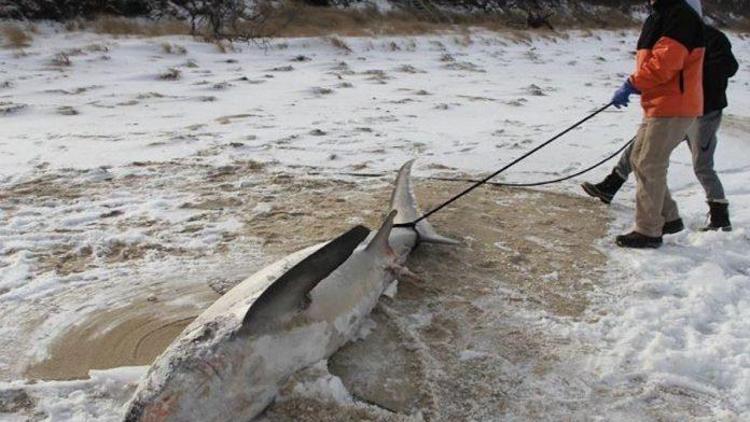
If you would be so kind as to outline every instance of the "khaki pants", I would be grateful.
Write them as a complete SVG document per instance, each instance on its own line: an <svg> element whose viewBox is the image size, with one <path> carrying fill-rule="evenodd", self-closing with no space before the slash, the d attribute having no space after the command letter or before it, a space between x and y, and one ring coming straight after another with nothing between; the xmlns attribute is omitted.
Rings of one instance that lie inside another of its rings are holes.
<svg viewBox="0 0 750 422"><path fill-rule="evenodd" d="M696 119L683 117L672 118L645 118L639 128L630 158L632 167L637 181L635 231L648 236L657 237L662 235L662 227L666 221L673 221L680 218L677 205L671 197L667 185L667 174L670 156L673 150L684 140L689 128Z"/></svg>

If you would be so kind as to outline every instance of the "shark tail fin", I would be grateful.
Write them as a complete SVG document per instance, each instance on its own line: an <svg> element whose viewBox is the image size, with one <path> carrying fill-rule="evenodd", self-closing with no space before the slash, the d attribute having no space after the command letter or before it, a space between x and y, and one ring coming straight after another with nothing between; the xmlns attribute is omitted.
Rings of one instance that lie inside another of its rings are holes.
<svg viewBox="0 0 750 422"><path fill-rule="evenodd" d="M399 171L394 190L391 197L391 209L399 211L395 221L396 224L407 224L413 222L421 215L413 192L410 180L412 166L415 160L410 160L402 166ZM420 242L448 244L454 245L461 243L456 240L445 237L437 233L430 223L425 219L416 224L415 229L418 233Z"/></svg>
<svg viewBox="0 0 750 422"><path fill-rule="evenodd" d="M419 235L419 241L426 243L434 243L452 245L457 245L461 243L457 240L443 236L437 233L430 223L426 220L422 220L421 222L417 223L416 230Z"/></svg>

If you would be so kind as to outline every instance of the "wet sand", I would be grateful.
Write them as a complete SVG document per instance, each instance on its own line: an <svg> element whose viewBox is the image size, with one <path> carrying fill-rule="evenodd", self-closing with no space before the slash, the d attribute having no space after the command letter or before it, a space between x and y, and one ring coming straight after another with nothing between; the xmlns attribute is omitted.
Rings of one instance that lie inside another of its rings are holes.
<svg viewBox="0 0 750 422"><path fill-rule="evenodd" d="M94 312L79 324L69 328L53 345L49 351L48 358L29 367L25 375L32 379L57 380L83 379L88 377L89 370L131 366L149 365L199 313L194 306L180 306L158 303L156 296L150 295L125 307L113 310ZM180 295L186 299L209 303L220 296L206 286L202 288L198 286L188 290L169 292Z"/></svg>
<svg viewBox="0 0 750 422"><path fill-rule="evenodd" d="M526 404L526 416L544 415L545 404L529 405L529 398L538 392L524 382L529 376L544 377L561 358L559 352L571 340L529 325L518 315L533 312L561 318L580 318L587 305L587 297L606 262L593 245L606 234L606 212L599 203L583 198L533 190L483 187L430 219L440 233L461 240L462 246L422 245L412 255L408 266L424 280L424 284L401 283L395 299L383 298L372 318L378 323L370 336L343 348L329 360L329 372L340 377L357 400L357 405L343 405L296 395L292 384L285 389L292 392L267 410L266 420L324 420L334 414L337 420L398 420L420 412L427 420L483 419L507 410L517 402ZM306 246L330 238L359 222L377 228L387 207L392 179L333 180L260 172L262 189L245 189L241 195L229 188L246 172L241 166L212 176L209 183L190 186L201 200L186 206L204 209L220 208L243 218L242 235L262 239L266 263ZM68 379L85 377L89 369L150 364L198 313L219 296L207 285L196 284L188 291L170 291L166 286L162 294L128 298L129 306L93 313L61 335L50 348L48 358L29 367L25 375L32 379ZM415 180L417 197L425 210L466 186L462 183ZM181 295L191 306L165 306L168 301Z"/></svg>

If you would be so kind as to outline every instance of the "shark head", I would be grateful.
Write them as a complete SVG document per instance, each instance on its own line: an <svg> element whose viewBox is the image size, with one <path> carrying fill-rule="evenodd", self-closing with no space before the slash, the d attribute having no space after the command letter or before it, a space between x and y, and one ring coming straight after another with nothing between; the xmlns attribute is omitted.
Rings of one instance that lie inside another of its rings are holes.
<svg viewBox="0 0 750 422"><path fill-rule="evenodd" d="M224 328L223 321L212 321L188 331L168 348L161 357L157 359L150 369L147 378L148 382L140 386L129 405L124 420L126 422L200 420L208 410L205 403L221 403L220 406L212 408L208 414L235 414L233 395L235 388L229 380L233 379L234 372L242 372L247 365L246 358L250 353L237 353L245 346L232 335L231 330Z"/></svg>

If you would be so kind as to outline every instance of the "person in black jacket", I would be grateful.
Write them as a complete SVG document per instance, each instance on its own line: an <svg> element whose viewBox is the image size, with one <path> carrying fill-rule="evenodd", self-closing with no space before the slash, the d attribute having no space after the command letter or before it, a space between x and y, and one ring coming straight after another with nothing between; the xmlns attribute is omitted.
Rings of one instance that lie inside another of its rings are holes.
<svg viewBox="0 0 750 422"><path fill-rule="evenodd" d="M717 133L722 117L722 110L727 107L726 91L728 84L728 79L735 75L739 67L738 63L731 51L731 45L727 37L719 30L709 25L705 25L705 33L706 49L703 68L704 114L688 131L687 142L691 151L694 171L706 194L710 215L710 223L701 231L716 230L731 231L727 201L722 184L714 168L713 158L717 143ZM597 184L586 182L581 185L584 191L591 196L596 197L608 205L632 171L629 159L633 144L623 152L620 160L610 175ZM663 231L666 235L676 233L685 228L681 221L666 223Z"/></svg>

